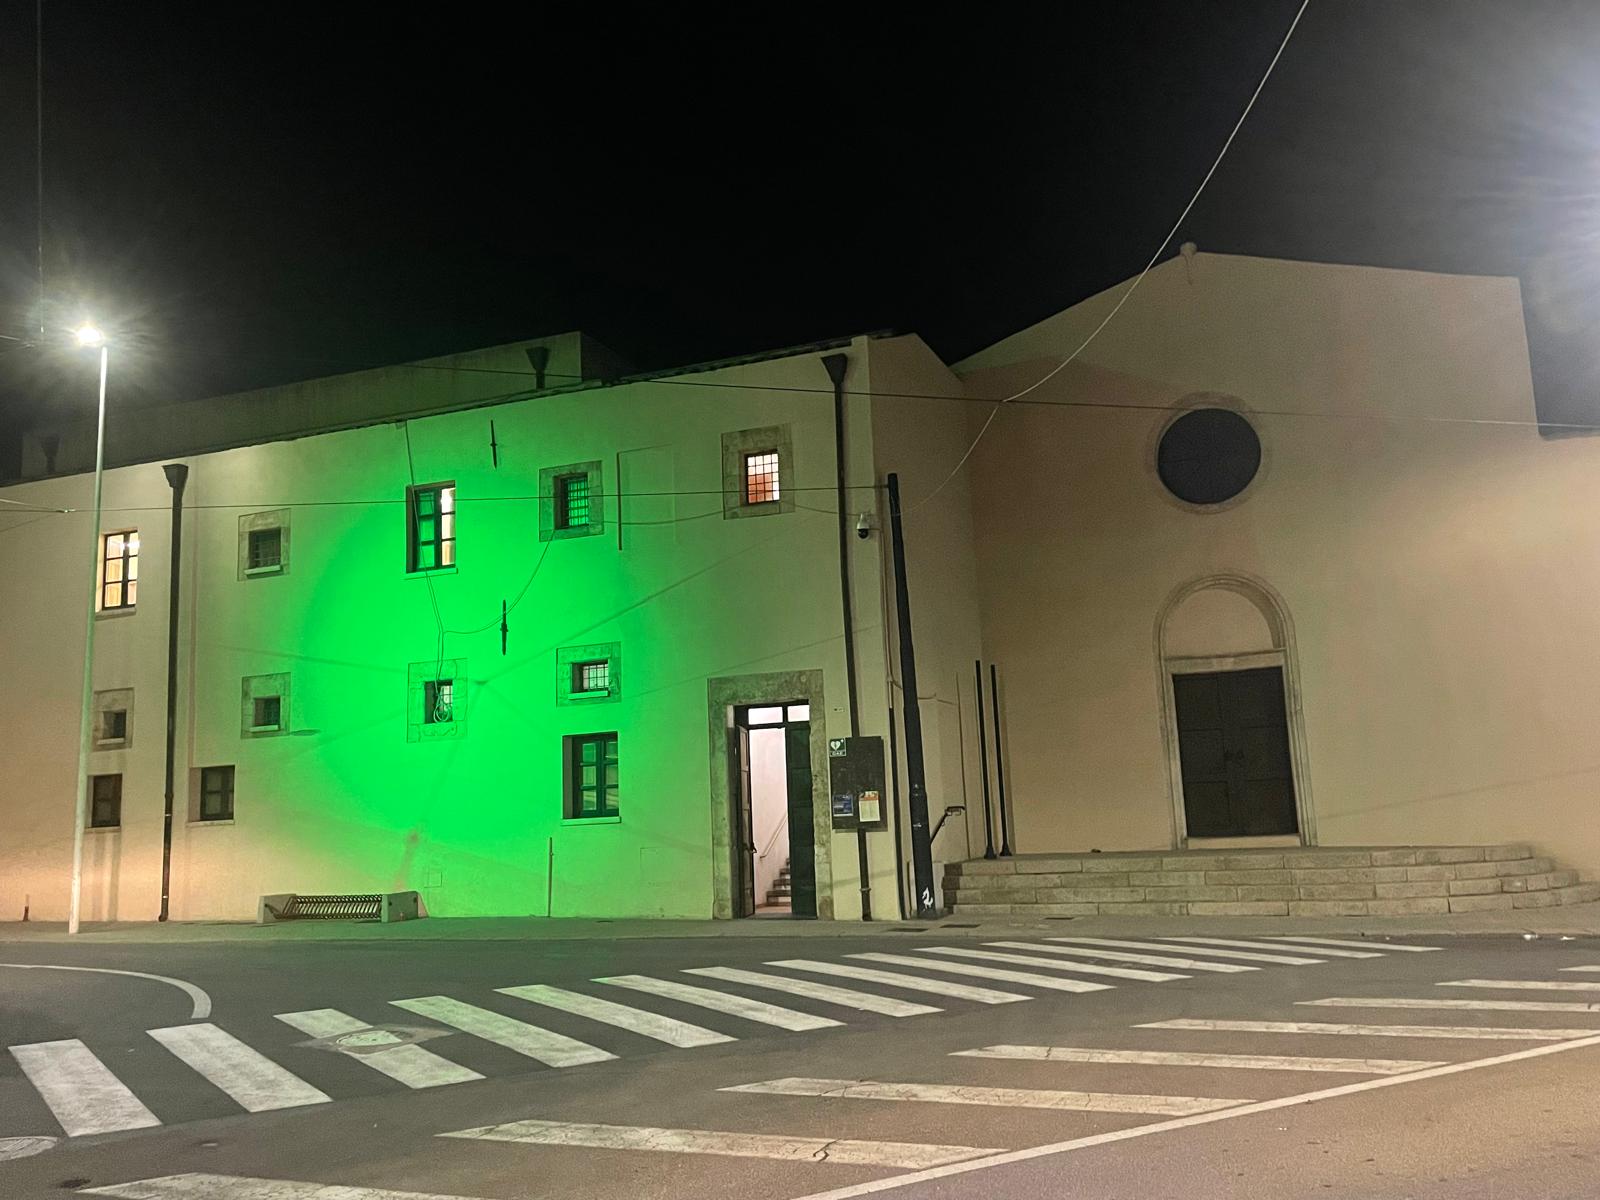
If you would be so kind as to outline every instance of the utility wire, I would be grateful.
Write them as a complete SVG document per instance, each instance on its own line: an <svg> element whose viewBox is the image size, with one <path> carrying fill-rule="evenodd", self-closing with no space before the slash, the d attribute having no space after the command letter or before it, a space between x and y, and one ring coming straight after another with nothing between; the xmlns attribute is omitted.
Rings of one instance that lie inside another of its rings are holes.
<svg viewBox="0 0 1600 1200"><path fill-rule="evenodd" d="M1004 405L1026 396L1060 373L1085 350L1118 314L1153 268L1190 213L1221 164L1288 45L1311 0L1303 0L1258 84L1198 187L1143 269L1131 282L1111 309L1074 350L1032 384L998 401L976 436L952 469L932 491L905 510L907 516L912 514L936 497L962 469L986 434Z"/></svg>

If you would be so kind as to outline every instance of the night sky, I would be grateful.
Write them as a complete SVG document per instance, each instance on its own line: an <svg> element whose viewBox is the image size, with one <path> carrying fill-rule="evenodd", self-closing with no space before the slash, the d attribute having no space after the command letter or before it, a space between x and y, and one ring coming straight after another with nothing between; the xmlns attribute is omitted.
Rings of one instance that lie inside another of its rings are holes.
<svg viewBox="0 0 1600 1200"><path fill-rule="evenodd" d="M747 7L707 16L682 8L152 4L111 0L45 0L45 282L58 328L92 308L132 348L118 381L128 402L202 396L582 327L642 367L668 366L882 328L916 332L954 359L1138 271L1198 184L1291 20L1299 0L1132 1L1043 6L789 8L781 25ZM1179 237L1216 251L1522 276L1542 308L1533 356L1547 419L1596 419L1593 365L1574 367L1600 340L1571 298L1600 299L1600 5L1591 0L1316 0L1222 169ZM0 0L0 335L36 335L33 0ZM0 398L14 423L41 406L83 403L82 364L0 340Z"/></svg>

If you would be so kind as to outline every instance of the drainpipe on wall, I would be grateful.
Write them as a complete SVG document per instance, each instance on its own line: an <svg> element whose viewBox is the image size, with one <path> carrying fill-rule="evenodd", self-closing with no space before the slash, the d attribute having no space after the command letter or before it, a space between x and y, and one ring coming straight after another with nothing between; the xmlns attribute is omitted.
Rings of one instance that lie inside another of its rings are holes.
<svg viewBox="0 0 1600 1200"><path fill-rule="evenodd" d="M837 524L844 648L849 716L848 736L855 737L859 730L859 715L852 598L849 564L849 516L847 503L844 379L849 359L844 353L825 355L821 360L833 384L835 433ZM866 832L858 823L856 830L862 914L863 921L872 921L870 876Z"/></svg>
<svg viewBox="0 0 1600 1200"><path fill-rule="evenodd" d="M170 877L174 811L175 743L177 704L178 640L180 602L182 513L182 501L189 468L183 464L167 464L162 468L172 490L170 572L169 576L164 814L160 908L158 920L164 922L169 918Z"/></svg>

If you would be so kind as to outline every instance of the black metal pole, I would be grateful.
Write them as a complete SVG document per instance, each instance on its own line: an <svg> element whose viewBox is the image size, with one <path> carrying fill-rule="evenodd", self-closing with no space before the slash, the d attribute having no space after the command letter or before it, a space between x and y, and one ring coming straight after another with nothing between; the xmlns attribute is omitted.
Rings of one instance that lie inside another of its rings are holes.
<svg viewBox="0 0 1600 1200"><path fill-rule="evenodd" d="M927 919L937 918L941 914L935 904L923 742L918 695L909 596L906 571L901 509L897 474L889 473L886 480L889 503L902 684L905 702L904 715L907 763L908 803L912 849L913 881L917 917Z"/></svg>
<svg viewBox="0 0 1600 1200"><path fill-rule="evenodd" d="M975 661L977 720L985 834L985 859L996 859L993 838L993 826L984 716L983 690L984 686L981 660ZM998 741L996 748L998 754Z"/></svg>
<svg viewBox="0 0 1600 1200"><path fill-rule="evenodd" d="M1006 798L1001 741L1001 724L1000 705L995 664L990 663L990 684L992 713L994 726L994 746L998 787L998 802L1000 813L1002 836L1002 846L1000 852L1001 856L1012 856L1012 851L1009 841Z"/></svg>
<svg viewBox="0 0 1600 1200"><path fill-rule="evenodd" d="M890 811L892 815L896 870L897 897L900 920L906 920L907 914L904 873L904 853L899 804L900 790L898 760L898 743L895 719L895 710L892 703L888 710L890 785Z"/></svg>
<svg viewBox="0 0 1600 1200"><path fill-rule="evenodd" d="M848 737L859 733L859 714L852 595L849 564L849 536L846 477L845 403L843 383L849 359L844 353L825 355L821 360L833 384L836 464L836 494L838 549L844 648L849 718ZM866 830L857 824L856 833L862 914L863 921L872 921L870 873Z"/></svg>
<svg viewBox="0 0 1600 1200"><path fill-rule="evenodd" d="M158 920L164 922L169 919L171 862L173 831L175 776L175 744L177 713L178 643L180 604L182 521L182 501L189 468L183 464L167 464L162 468L172 491L170 566L168 601L168 630L164 800L164 817L160 903Z"/></svg>

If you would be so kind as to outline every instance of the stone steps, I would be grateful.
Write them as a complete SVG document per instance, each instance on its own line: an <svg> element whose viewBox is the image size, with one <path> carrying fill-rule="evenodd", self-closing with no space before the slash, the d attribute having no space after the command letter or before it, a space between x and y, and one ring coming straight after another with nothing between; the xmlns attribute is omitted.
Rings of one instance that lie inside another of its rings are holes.
<svg viewBox="0 0 1600 1200"><path fill-rule="evenodd" d="M957 915L987 916L1192 915L1334 916L1436 914L1544 907L1600 900L1600 883L1587 883L1521 844L1387 848L1308 847L1267 850L1035 855L947 864L944 883L946 903Z"/></svg>

